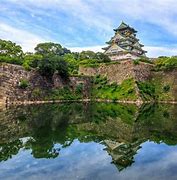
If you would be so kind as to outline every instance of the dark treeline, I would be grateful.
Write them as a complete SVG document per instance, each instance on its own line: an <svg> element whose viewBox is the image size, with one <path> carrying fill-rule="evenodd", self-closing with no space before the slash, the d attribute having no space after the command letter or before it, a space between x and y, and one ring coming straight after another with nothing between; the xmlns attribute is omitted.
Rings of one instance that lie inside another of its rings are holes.
<svg viewBox="0 0 177 180"><path fill-rule="evenodd" d="M30 52L28 52L24 53L21 46L14 43L10 41L2 40L0 40L0 62L4 62L14 64L21 65L27 70L31 70L32 68L36 68L40 71L42 75L51 76L54 72L58 71L59 74L64 77L74 74L78 74L79 63L80 64L86 65L91 64L96 64L106 62L110 62L110 61L109 57L100 52L96 53L92 51L83 51L80 53L76 52L72 52L66 48L61 46L60 44L50 42L42 43L38 44L34 49L34 53Z"/></svg>

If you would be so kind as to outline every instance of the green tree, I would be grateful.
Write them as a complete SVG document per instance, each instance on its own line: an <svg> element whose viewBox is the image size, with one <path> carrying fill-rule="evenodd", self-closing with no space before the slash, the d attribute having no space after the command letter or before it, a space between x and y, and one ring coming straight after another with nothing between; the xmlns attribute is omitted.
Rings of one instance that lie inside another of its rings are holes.
<svg viewBox="0 0 177 180"><path fill-rule="evenodd" d="M62 47L60 44L49 42L45 42L47 43L41 43L36 46L35 49L36 54L39 54L44 56L48 55L47 56L51 55L49 56L57 56L55 55L61 56L65 54L70 53L70 50L67 49Z"/></svg>
<svg viewBox="0 0 177 180"><path fill-rule="evenodd" d="M91 59L95 59L96 54L94 53L96 52L90 51L82 51L79 55L79 59L82 60Z"/></svg>
<svg viewBox="0 0 177 180"><path fill-rule="evenodd" d="M95 59L99 60L98 61L98 62L102 62L107 63L105 62L110 62L111 60L106 54L99 52L97 52L96 55Z"/></svg>
<svg viewBox="0 0 177 180"><path fill-rule="evenodd" d="M155 69L158 70L170 70L176 68L177 68L177 56L167 57L163 56L165 57L159 57L155 62L155 66L156 64Z"/></svg>
<svg viewBox="0 0 177 180"><path fill-rule="evenodd" d="M40 61L39 62L38 67L41 74L47 76L51 77L54 73L54 72L58 71L56 72L64 78L67 78L68 76L68 68L67 64L64 60L63 57L57 56L46 56Z"/></svg>
<svg viewBox="0 0 177 180"><path fill-rule="evenodd" d="M83 51L79 54L79 58L82 62L82 60L89 60L87 59L91 60L95 60L95 62L102 63L106 62L110 62L111 61L109 57L103 53L99 52L96 53L92 51Z"/></svg>
<svg viewBox="0 0 177 180"><path fill-rule="evenodd" d="M53 59L56 63L56 70L59 75L64 78L68 78L69 74L68 73L68 64L62 57L58 57L56 56L54 57L53 58Z"/></svg>
<svg viewBox="0 0 177 180"><path fill-rule="evenodd" d="M30 53L26 53L24 57L23 67L28 70L30 70L32 68L36 68L38 65L39 61L41 61L43 57L42 56L42 55Z"/></svg>
<svg viewBox="0 0 177 180"><path fill-rule="evenodd" d="M23 60L23 52L21 46L17 45L15 44L17 43L13 43L13 42L0 39L0 62L5 62L15 64L22 64Z"/></svg>
<svg viewBox="0 0 177 180"><path fill-rule="evenodd" d="M64 55L64 59L68 64L68 70L70 74L78 74L79 64L80 60L79 62L78 56L74 53L69 53L71 54L66 54Z"/></svg>

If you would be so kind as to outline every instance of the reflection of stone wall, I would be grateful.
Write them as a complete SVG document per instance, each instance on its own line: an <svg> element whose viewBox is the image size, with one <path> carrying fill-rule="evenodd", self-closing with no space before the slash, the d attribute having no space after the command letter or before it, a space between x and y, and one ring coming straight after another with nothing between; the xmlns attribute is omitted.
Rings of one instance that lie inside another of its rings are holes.
<svg viewBox="0 0 177 180"><path fill-rule="evenodd" d="M0 144L7 143L14 141L25 136L23 135L25 134L29 131L28 130L27 126L28 127L26 122L22 123L19 120L16 115L19 113L20 109L19 109L14 108L5 110L0 109ZM23 118L22 115L21 118Z"/></svg>
<svg viewBox="0 0 177 180"><path fill-rule="evenodd" d="M160 100L166 100L177 101L177 69L175 69L173 70L167 71L153 72L152 77L153 75L153 81L156 83L157 82L163 91L164 86L169 85L170 89L168 93L165 94L163 93L166 97Z"/></svg>
<svg viewBox="0 0 177 180"><path fill-rule="evenodd" d="M120 84L126 79L131 78L135 78L135 80L142 81L149 79L151 75L151 70L153 66L150 64L145 63L141 62L137 65L135 65L133 61L129 60L125 61L121 61L120 63L111 64L107 65L103 64L101 66L93 68L91 67L83 67L81 66L79 70L80 74L88 75L89 76L93 76L97 74L99 74L103 76L106 75L108 79L112 82L116 82L119 84Z"/></svg>
<svg viewBox="0 0 177 180"><path fill-rule="evenodd" d="M132 141L134 137L133 136L133 130L134 130L132 125L124 123L120 118L112 119L113 118L108 118L107 120L106 118L104 122L97 123L93 122L88 122L80 124L77 125L78 130L82 131L84 130L90 132L94 132L100 136L105 137L106 139L110 138L108 139L114 138L112 139L116 140L120 142L122 141L126 142L130 142Z"/></svg>
<svg viewBox="0 0 177 180"><path fill-rule="evenodd" d="M4 103L8 100L9 102L22 101L44 100L44 98L48 90L50 90L54 88L61 88L67 85L73 89L75 89L78 84L81 83L83 84L84 94L85 97L89 95L90 83L90 78L86 77L72 77L67 81L63 81L61 77L55 73L52 79L49 79L45 77L40 75L37 71L33 70L31 71L27 71L21 66L9 64L1 64L0 67L0 104ZM21 89L19 86L21 79L25 79L29 82L29 86L25 89Z"/></svg>

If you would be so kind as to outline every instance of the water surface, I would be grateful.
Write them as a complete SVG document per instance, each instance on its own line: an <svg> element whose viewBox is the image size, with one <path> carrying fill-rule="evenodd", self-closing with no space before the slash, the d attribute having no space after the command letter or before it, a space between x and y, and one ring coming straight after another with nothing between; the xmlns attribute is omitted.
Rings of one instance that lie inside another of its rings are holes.
<svg viewBox="0 0 177 180"><path fill-rule="evenodd" d="M126 180L133 179L152 179L156 180L161 179L177 179L177 106L173 105L143 105L141 108L134 105L125 105L110 103L89 103L85 104L77 103L69 104L52 104L11 107L0 111L0 179L73 179L99 179L103 180L120 179Z"/></svg>

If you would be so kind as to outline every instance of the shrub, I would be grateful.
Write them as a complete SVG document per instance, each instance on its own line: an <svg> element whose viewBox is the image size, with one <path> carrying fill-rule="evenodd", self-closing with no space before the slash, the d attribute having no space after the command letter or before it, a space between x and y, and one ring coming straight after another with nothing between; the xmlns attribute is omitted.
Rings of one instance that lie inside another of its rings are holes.
<svg viewBox="0 0 177 180"><path fill-rule="evenodd" d="M93 80L93 83L96 84L103 85L107 84L108 81L106 77L101 77L100 75L96 75Z"/></svg>
<svg viewBox="0 0 177 180"><path fill-rule="evenodd" d="M31 69L30 65L26 62L23 62L22 66L23 66L25 70L30 71Z"/></svg>
<svg viewBox="0 0 177 180"><path fill-rule="evenodd" d="M22 66L27 70L31 70L31 68L36 68L38 65L39 61L43 60L42 59L42 56L40 55L38 55L30 53L26 53L24 57L24 60Z"/></svg>
<svg viewBox="0 0 177 180"><path fill-rule="evenodd" d="M145 57L141 57L139 60L139 61L151 64L154 64L153 61L149 60L149 58Z"/></svg>
<svg viewBox="0 0 177 180"><path fill-rule="evenodd" d="M134 91L133 87L132 89L129 89L127 93L130 94L134 92Z"/></svg>
<svg viewBox="0 0 177 180"><path fill-rule="evenodd" d="M10 57L6 55L4 56L0 55L0 62L3 62L11 64L21 65L22 63L22 59L21 59L14 57Z"/></svg>
<svg viewBox="0 0 177 180"><path fill-rule="evenodd" d="M47 76L51 77L54 73L55 72L57 71L60 76L64 78L67 78L68 76L68 68L67 64L62 57L58 56L54 56L50 57L51 56L48 56L44 57L40 62L39 60L39 64L38 67L41 74Z"/></svg>
<svg viewBox="0 0 177 180"><path fill-rule="evenodd" d="M27 89L25 88L29 87L29 83L28 80L24 79L21 79L19 83L19 87L22 89Z"/></svg>
<svg viewBox="0 0 177 180"><path fill-rule="evenodd" d="M135 60L133 61L134 65L139 65L139 60Z"/></svg>
<svg viewBox="0 0 177 180"><path fill-rule="evenodd" d="M175 68L177 68L177 57L175 56L171 56L173 57L162 57L158 58L155 62L156 66L155 65L155 70L159 71L160 70L171 70Z"/></svg>
<svg viewBox="0 0 177 180"><path fill-rule="evenodd" d="M113 99L113 102L115 102L119 99L117 97L113 97L112 101Z"/></svg>
<svg viewBox="0 0 177 180"><path fill-rule="evenodd" d="M76 87L76 91L75 89L76 94L81 94L83 90L83 83L78 84Z"/></svg>
<svg viewBox="0 0 177 180"><path fill-rule="evenodd" d="M113 99L111 100L118 99L129 99L133 100L137 98L136 95L135 87L135 83L133 79L128 79L124 80L119 86L116 82L114 82L110 84L107 79L104 78L99 76L96 76L94 82L93 80L92 97L96 98L105 99ZM107 81L107 83L104 82Z"/></svg>
<svg viewBox="0 0 177 180"><path fill-rule="evenodd" d="M163 87L163 92L167 93L168 91L169 93L170 88L170 87L171 86L167 85Z"/></svg>
<svg viewBox="0 0 177 180"><path fill-rule="evenodd" d="M76 53L71 53L69 54L65 54L63 58L64 58L64 59L68 64L68 68L69 74L73 74L71 75L75 74L78 74L79 66L79 60L76 58L78 58Z"/></svg>
<svg viewBox="0 0 177 180"><path fill-rule="evenodd" d="M32 96L35 97L40 97L42 93L41 89L39 88L35 88L32 92Z"/></svg>
<svg viewBox="0 0 177 180"><path fill-rule="evenodd" d="M65 86L65 87L57 89L52 89L54 90L49 91L47 99L49 100L50 99L57 100L61 99L68 100L72 100L81 99L82 97L82 93L78 92L81 91L81 85L78 89L78 90L77 94L76 91L74 91L67 86Z"/></svg>
<svg viewBox="0 0 177 180"><path fill-rule="evenodd" d="M155 89L155 88L154 84L153 84L149 82L137 82L138 88L140 89L140 93L141 92L145 99L146 99L148 98L144 95L149 95L151 97L155 99L156 98Z"/></svg>

